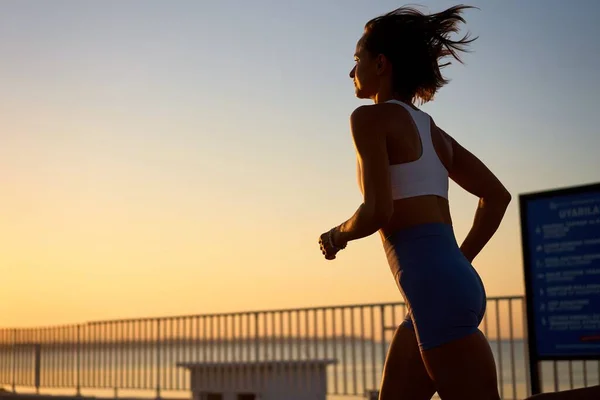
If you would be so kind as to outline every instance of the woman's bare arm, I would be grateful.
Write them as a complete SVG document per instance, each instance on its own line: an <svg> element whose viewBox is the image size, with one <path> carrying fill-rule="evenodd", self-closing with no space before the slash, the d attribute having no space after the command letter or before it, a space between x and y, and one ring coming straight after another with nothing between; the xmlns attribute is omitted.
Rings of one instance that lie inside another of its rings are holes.
<svg viewBox="0 0 600 400"><path fill-rule="evenodd" d="M393 212L393 201L391 193L390 175L387 154L385 130L381 125L384 120L381 115L381 110L375 106L361 106L352 113L350 120L351 129L361 173L360 178L363 189L363 202L353 216L337 228L334 233L336 243L341 244L368 236L376 232L387 223Z"/></svg>
<svg viewBox="0 0 600 400"><path fill-rule="evenodd" d="M452 153L451 162L448 169L450 178L467 191L479 198L478 206L475 215L473 225L461 246L461 250L467 259L472 262L474 258L478 255L497 230L504 216L511 199L510 193L500 181L482 161L442 130L437 128L451 143Z"/></svg>

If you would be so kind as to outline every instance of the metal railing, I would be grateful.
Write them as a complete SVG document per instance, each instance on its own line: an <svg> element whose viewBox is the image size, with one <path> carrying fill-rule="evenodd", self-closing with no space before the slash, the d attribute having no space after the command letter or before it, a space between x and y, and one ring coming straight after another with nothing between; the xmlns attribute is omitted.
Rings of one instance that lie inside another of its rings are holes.
<svg viewBox="0 0 600 400"><path fill-rule="evenodd" d="M328 359L337 360L327 369L327 391L330 398L349 396L364 398L367 392L378 389L385 355L394 330L404 317L407 310L402 302L335 306L157 318L107 321L56 327L0 330L0 385L41 389L72 389L78 394L86 390L111 389L116 395L123 390L152 391L158 397L166 391L190 391L189 373L178 363L229 363L233 373L237 370L234 363L242 362ZM499 387L503 399L521 399L529 395L524 296L488 297L488 308L481 328L490 341L498 368ZM564 363L550 363L542 367L543 386L552 390L592 385L599 381L598 362L566 363L568 374L562 374Z"/></svg>

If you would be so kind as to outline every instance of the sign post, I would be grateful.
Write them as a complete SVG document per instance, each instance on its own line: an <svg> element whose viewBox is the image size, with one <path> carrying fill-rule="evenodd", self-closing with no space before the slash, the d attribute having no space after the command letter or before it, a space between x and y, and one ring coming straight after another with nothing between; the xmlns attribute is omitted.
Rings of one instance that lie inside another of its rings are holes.
<svg viewBox="0 0 600 400"><path fill-rule="evenodd" d="M539 394L542 390L538 362L548 360L600 360L600 183L520 195L519 200L526 301L530 374L532 394Z"/></svg>

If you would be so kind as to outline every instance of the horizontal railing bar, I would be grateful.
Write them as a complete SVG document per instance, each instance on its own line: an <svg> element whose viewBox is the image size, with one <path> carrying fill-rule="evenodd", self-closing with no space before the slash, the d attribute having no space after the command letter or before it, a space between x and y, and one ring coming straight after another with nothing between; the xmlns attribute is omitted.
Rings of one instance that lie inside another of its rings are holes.
<svg viewBox="0 0 600 400"><path fill-rule="evenodd" d="M188 314L167 316L153 317L129 318L92 321L83 322L84 325L93 325L115 323L148 322L165 321L190 318L215 317L227 317L245 315L272 313L292 312L321 311L343 309L401 306L406 304L403 302L381 302L377 303L357 303L353 304L333 305L291 308L268 309L230 312L195 314ZM524 299L524 295L512 295L508 296L491 296L487 297L487 301L512 300L520 300ZM30 329L39 329L40 327L30 328L0 328L0 330L11 329L25 330ZM70 324L68 325L56 325L62 327L75 327L80 324ZM48 328L53 326L45 326L42 328Z"/></svg>

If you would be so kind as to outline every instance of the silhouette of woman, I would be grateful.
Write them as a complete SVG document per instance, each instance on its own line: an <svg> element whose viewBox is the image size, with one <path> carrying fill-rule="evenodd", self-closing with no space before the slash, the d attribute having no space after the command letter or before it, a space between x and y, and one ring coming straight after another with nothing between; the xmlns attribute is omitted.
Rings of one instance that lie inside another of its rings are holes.
<svg viewBox="0 0 600 400"><path fill-rule="evenodd" d="M434 14L426 15L413 8L403 7L368 21L356 48L355 65L350 73L358 99L371 99L375 104L360 106L351 113L350 126L357 156L359 186L363 196L363 202L351 218L321 235L319 239L321 250L327 260L332 260L350 241L360 239L379 231L392 274L409 310L407 317L396 330L386 357L380 389L380 400L408 399L413 400L430 399L436 390L444 400L499 400L495 362L488 341L478 327L485 312L486 296L483 284L471 263L496 232L512 197L487 166L438 126L430 116L416 107L414 103L431 101L438 90L448 82L440 73L440 59L449 55L460 61L458 55L472 40L468 34L456 41L449 39L450 33L457 32L463 10L471 7L459 5ZM479 198L473 226L460 247L454 235L448 200L449 179Z"/></svg>

